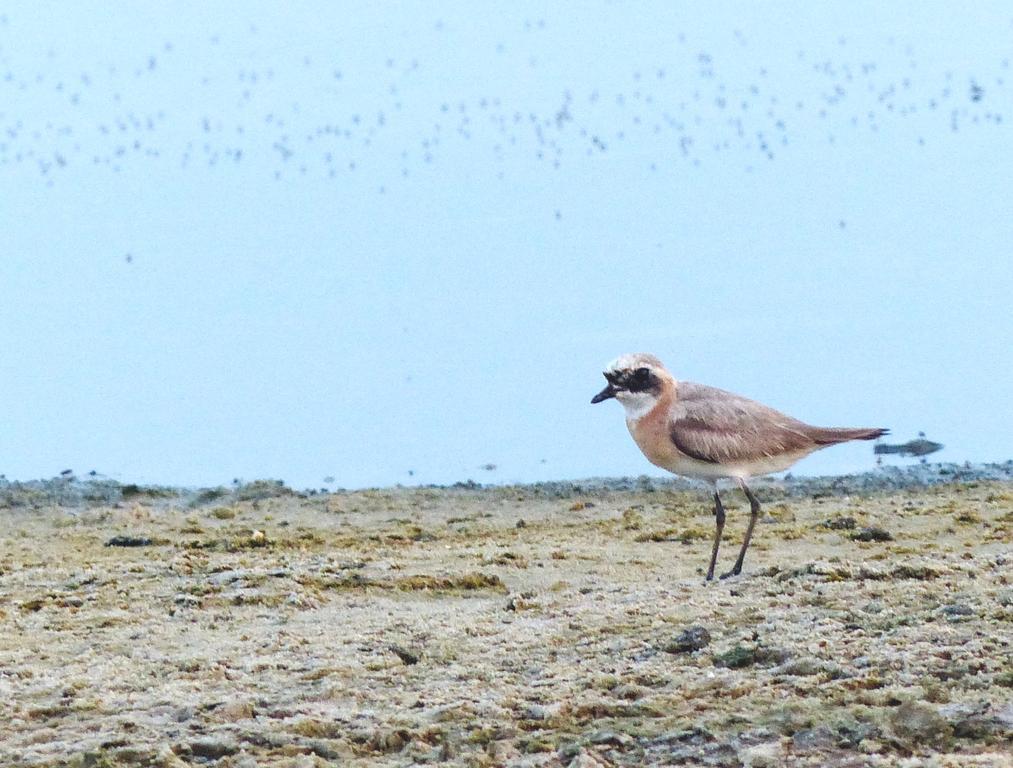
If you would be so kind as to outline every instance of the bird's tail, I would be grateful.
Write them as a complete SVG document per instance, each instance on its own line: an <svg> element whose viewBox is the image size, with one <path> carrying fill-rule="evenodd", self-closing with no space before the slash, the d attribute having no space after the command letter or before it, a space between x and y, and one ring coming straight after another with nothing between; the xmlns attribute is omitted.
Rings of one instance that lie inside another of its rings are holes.
<svg viewBox="0 0 1013 768"><path fill-rule="evenodd" d="M813 428L809 436L819 445L829 445L854 440L873 440L890 433L886 428Z"/></svg>

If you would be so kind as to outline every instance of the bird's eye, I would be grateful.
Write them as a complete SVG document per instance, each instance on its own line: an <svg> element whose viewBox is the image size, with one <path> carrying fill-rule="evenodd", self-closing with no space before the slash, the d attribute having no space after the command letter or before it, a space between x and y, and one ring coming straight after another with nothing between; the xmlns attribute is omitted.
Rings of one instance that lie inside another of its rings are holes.
<svg viewBox="0 0 1013 768"><path fill-rule="evenodd" d="M635 377L640 380L644 380L647 379L650 373L649 369L645 367L640 367L635 372Z"/></svg>

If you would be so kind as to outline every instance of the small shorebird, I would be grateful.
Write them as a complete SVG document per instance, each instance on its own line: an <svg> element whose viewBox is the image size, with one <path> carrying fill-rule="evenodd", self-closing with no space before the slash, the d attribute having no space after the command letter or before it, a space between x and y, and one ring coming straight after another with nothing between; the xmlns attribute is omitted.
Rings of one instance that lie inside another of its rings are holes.
<svg viewBox="0 0 1013 768"><path fill-rule="evenodd" d="M619 400L625 408L627 426L636 443L650 462L675 474L708 481L713 489L716 531L706 580L712 580L726 516L716 487L719 479L735 479L749 500L751 511L747 529L735 566L721 578L741 573L745 554L760 511L760 504L746 483L749 478L785 470L809 453L830 445L857 439L870 440L886 434L888 430L879 428L828 428L812 426L750 399L713 387L675 379L657 358L648 354L626 354L609 363L604 373L608 385L590 401L595 404L611 398Z"/></svg>

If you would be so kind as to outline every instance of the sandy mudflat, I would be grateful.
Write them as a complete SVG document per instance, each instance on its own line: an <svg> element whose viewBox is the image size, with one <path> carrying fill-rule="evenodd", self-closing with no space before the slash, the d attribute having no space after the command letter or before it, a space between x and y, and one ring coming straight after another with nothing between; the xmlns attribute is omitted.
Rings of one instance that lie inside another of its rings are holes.
<svg viewBox="0 0 1013 768"><path fill-rule="evenodd" d="M1013 487L1008 468L990 474L917 468L910 473L772 484L760 491L767 509L742 577L708 585L702 582L713 526L705 493L639 480L498 488L400 489L301 496L267 482L197 495L88 482L0 488L0 765L151 766L492 765L1009 766L1013 740ZM730 491L722 566L730 567L744 528L747 505ZM146 546L105 546L116 535L151 539Z"/></svg>

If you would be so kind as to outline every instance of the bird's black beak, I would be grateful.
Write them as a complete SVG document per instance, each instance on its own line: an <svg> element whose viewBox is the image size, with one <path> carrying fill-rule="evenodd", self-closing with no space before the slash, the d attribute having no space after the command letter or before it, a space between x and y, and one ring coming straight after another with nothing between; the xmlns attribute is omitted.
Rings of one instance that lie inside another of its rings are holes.
<svg viewBox="0 0 1013 768"><path fill-rule="evenodd" d="M611 398L614 398L616 394L619 390L613 384L609 383L604 389L593 397L591 401L592 404L596 404Z"/></svg>

